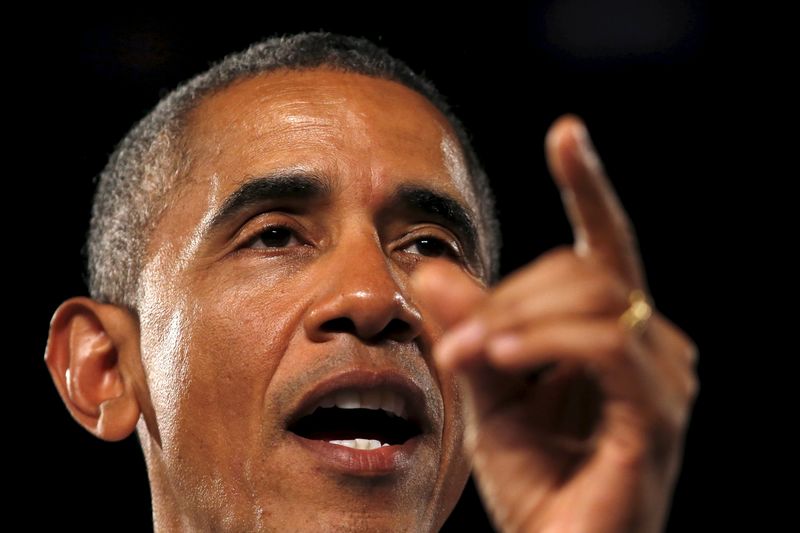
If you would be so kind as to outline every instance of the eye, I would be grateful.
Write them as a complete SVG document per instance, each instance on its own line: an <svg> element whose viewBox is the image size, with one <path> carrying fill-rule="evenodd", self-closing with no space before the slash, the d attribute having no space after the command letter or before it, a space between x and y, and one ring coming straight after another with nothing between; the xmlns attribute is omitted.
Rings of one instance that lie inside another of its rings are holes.
<svg viewBox="0 0 800 533"><path fill-rule="evenodd" d="M429 235L425 235L415 238L406 249L416 249L419 254L432 257L448 256L459 261L462 260L462 255L456 246L443 239Z"/></svg>
<svg viewBox="0 0 800 533"><path fill-rule="evenodd" d="M286 247L293 239L299 243L299 240L295 237L295 232L291 227L283 225L272 225L264 228L252 239L248 242L248 247L253 248L279 248Z"/></svg>

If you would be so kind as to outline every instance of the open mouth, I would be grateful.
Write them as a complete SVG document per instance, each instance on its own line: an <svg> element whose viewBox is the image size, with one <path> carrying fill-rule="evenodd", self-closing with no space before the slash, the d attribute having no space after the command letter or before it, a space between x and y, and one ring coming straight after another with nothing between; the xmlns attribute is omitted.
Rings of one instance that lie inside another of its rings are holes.
<svg viewBox="0 0 800 533"><path fill-rule="evenodd" d="M389 446L401 445L423 432L403 395L384 386L365 389L347 388L326 394L309 408L304 410L304 414L288 425L288 430L301 437L359 450L372 450Z"/></svg>

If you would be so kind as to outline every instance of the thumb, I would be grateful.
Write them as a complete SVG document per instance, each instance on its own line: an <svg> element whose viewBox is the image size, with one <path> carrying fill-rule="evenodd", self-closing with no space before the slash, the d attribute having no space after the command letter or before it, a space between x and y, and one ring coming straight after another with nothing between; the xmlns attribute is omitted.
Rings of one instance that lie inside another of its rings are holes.
<svg viewBox="0 0 800 533"><path fill-rule="evenodd" d="M449 261L436 259L421 266L412 275L411 282L416 298L430 318L446 330L445 335L440 341L436 354L439 364L449 367L457 366L449 355L459 353L466 355L470 352L468 345L477 344L480 339L477 331L462 331L464 325L468 325L468 319L473 315L488 296L487 289L465 273L461 268Z"/></svg>
<svg viewBox="0 0 800 533"><path fill-rule="evenodd" d="M428 262L416 269L411 279L412 286L418 299L440 324L447 328L462 320L475 309L486 296L485 289L471 278L455 264L445 260L438 259Z"/></svg>

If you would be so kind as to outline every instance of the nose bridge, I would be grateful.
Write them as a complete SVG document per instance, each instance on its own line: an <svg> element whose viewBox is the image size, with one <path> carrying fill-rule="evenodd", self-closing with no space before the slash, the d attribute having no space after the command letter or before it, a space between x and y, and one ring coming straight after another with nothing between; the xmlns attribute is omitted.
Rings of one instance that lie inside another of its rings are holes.
<svg viewBox="0 0 800 533"><path fill-rule="evenodd" d="M402 280L398 278L399 273L393 269L373 226L352 225L320 260L319 292L305 321L307 333L312 340L323 341L338 333L349 333L371 342L386 339L406 342L415 338L421 331L421 314L408 297Z"/></svg>

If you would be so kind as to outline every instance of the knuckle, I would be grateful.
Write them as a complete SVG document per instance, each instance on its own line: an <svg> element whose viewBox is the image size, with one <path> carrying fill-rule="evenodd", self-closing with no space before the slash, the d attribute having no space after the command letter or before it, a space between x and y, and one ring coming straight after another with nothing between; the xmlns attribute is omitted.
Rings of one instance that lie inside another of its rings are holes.
<svg viewBox="0 0 800 533"><path fill-rule="evenodd" d="M698 377L694 373L688 372L675 377L675 390L681 406L690 406L695 402L700 391L700 386Z"/></svg>
<svg viewBox="0 0 800 533"><path fill-rule="evenodd" d="M689 362L692 366L696 366L698 362L699 356L699 350L695 342L687 338L687 345L685 349L686 357Z"/></svg>
<svg viewBox="0 0 800 533"><path fill-rule="evenodd" d="M574 248L570 245L565 244L561 244L544 252L540 257L540 261L547 264L552 264L553 267L572 269L577 261L577 257L574 252Z"/></svg>
<svg viewBox="0 0 800 533"><path fill-rule="evenodd" d="M629 333L619 328L615 322L613 327L609 327L605 336L604 341L605 346L603 351L609 363L615 365L626 362L629 356L631 337Z"/></svg>
<svg viewBox="0 0 800 533"><path fill-rule="evenodd" d="M671 332L673 333L679 352L686 363L692 367L696 367L699 356L699 350L697 344L684 332L676 326L671 325Z"/></svg>
<svg viewBox="0 0 800 533"><path fill-rule="evenodd" d="M593 277L591 284L589 293L587 296L587 303L591 305L593 309L598 309L618 314L623 312L629 305L628 298L629 290L620 278L609 272L601 271Z"/></svg>
<svg viewBox="0 0 800 533"><path fill-rule="evenodd" d="M607 280L595 278L587 283L585 290L583 290L580 297L581 301L581 305L586 311L593 312L609 312L609 309L617 313L619 306L619 296L614 288L608 284Z"/></svg>
<svg viewBox="0 0 800 533"><path fill-rule="evenodd" d="M680 352L688 363L692 365L696 365L699 357L699 348L693 339L683 330L661 314L658 319L664 324L664 328L670 339L678 347Z"/></svg>
<svg viewBox="0 0 800 533"><path fill-rule="evenodd" d="M699 395L700 391L700 382L698 377L694 374L692 374L688 381L687 391L689 399L693 402L696 400Z"/></svg>

